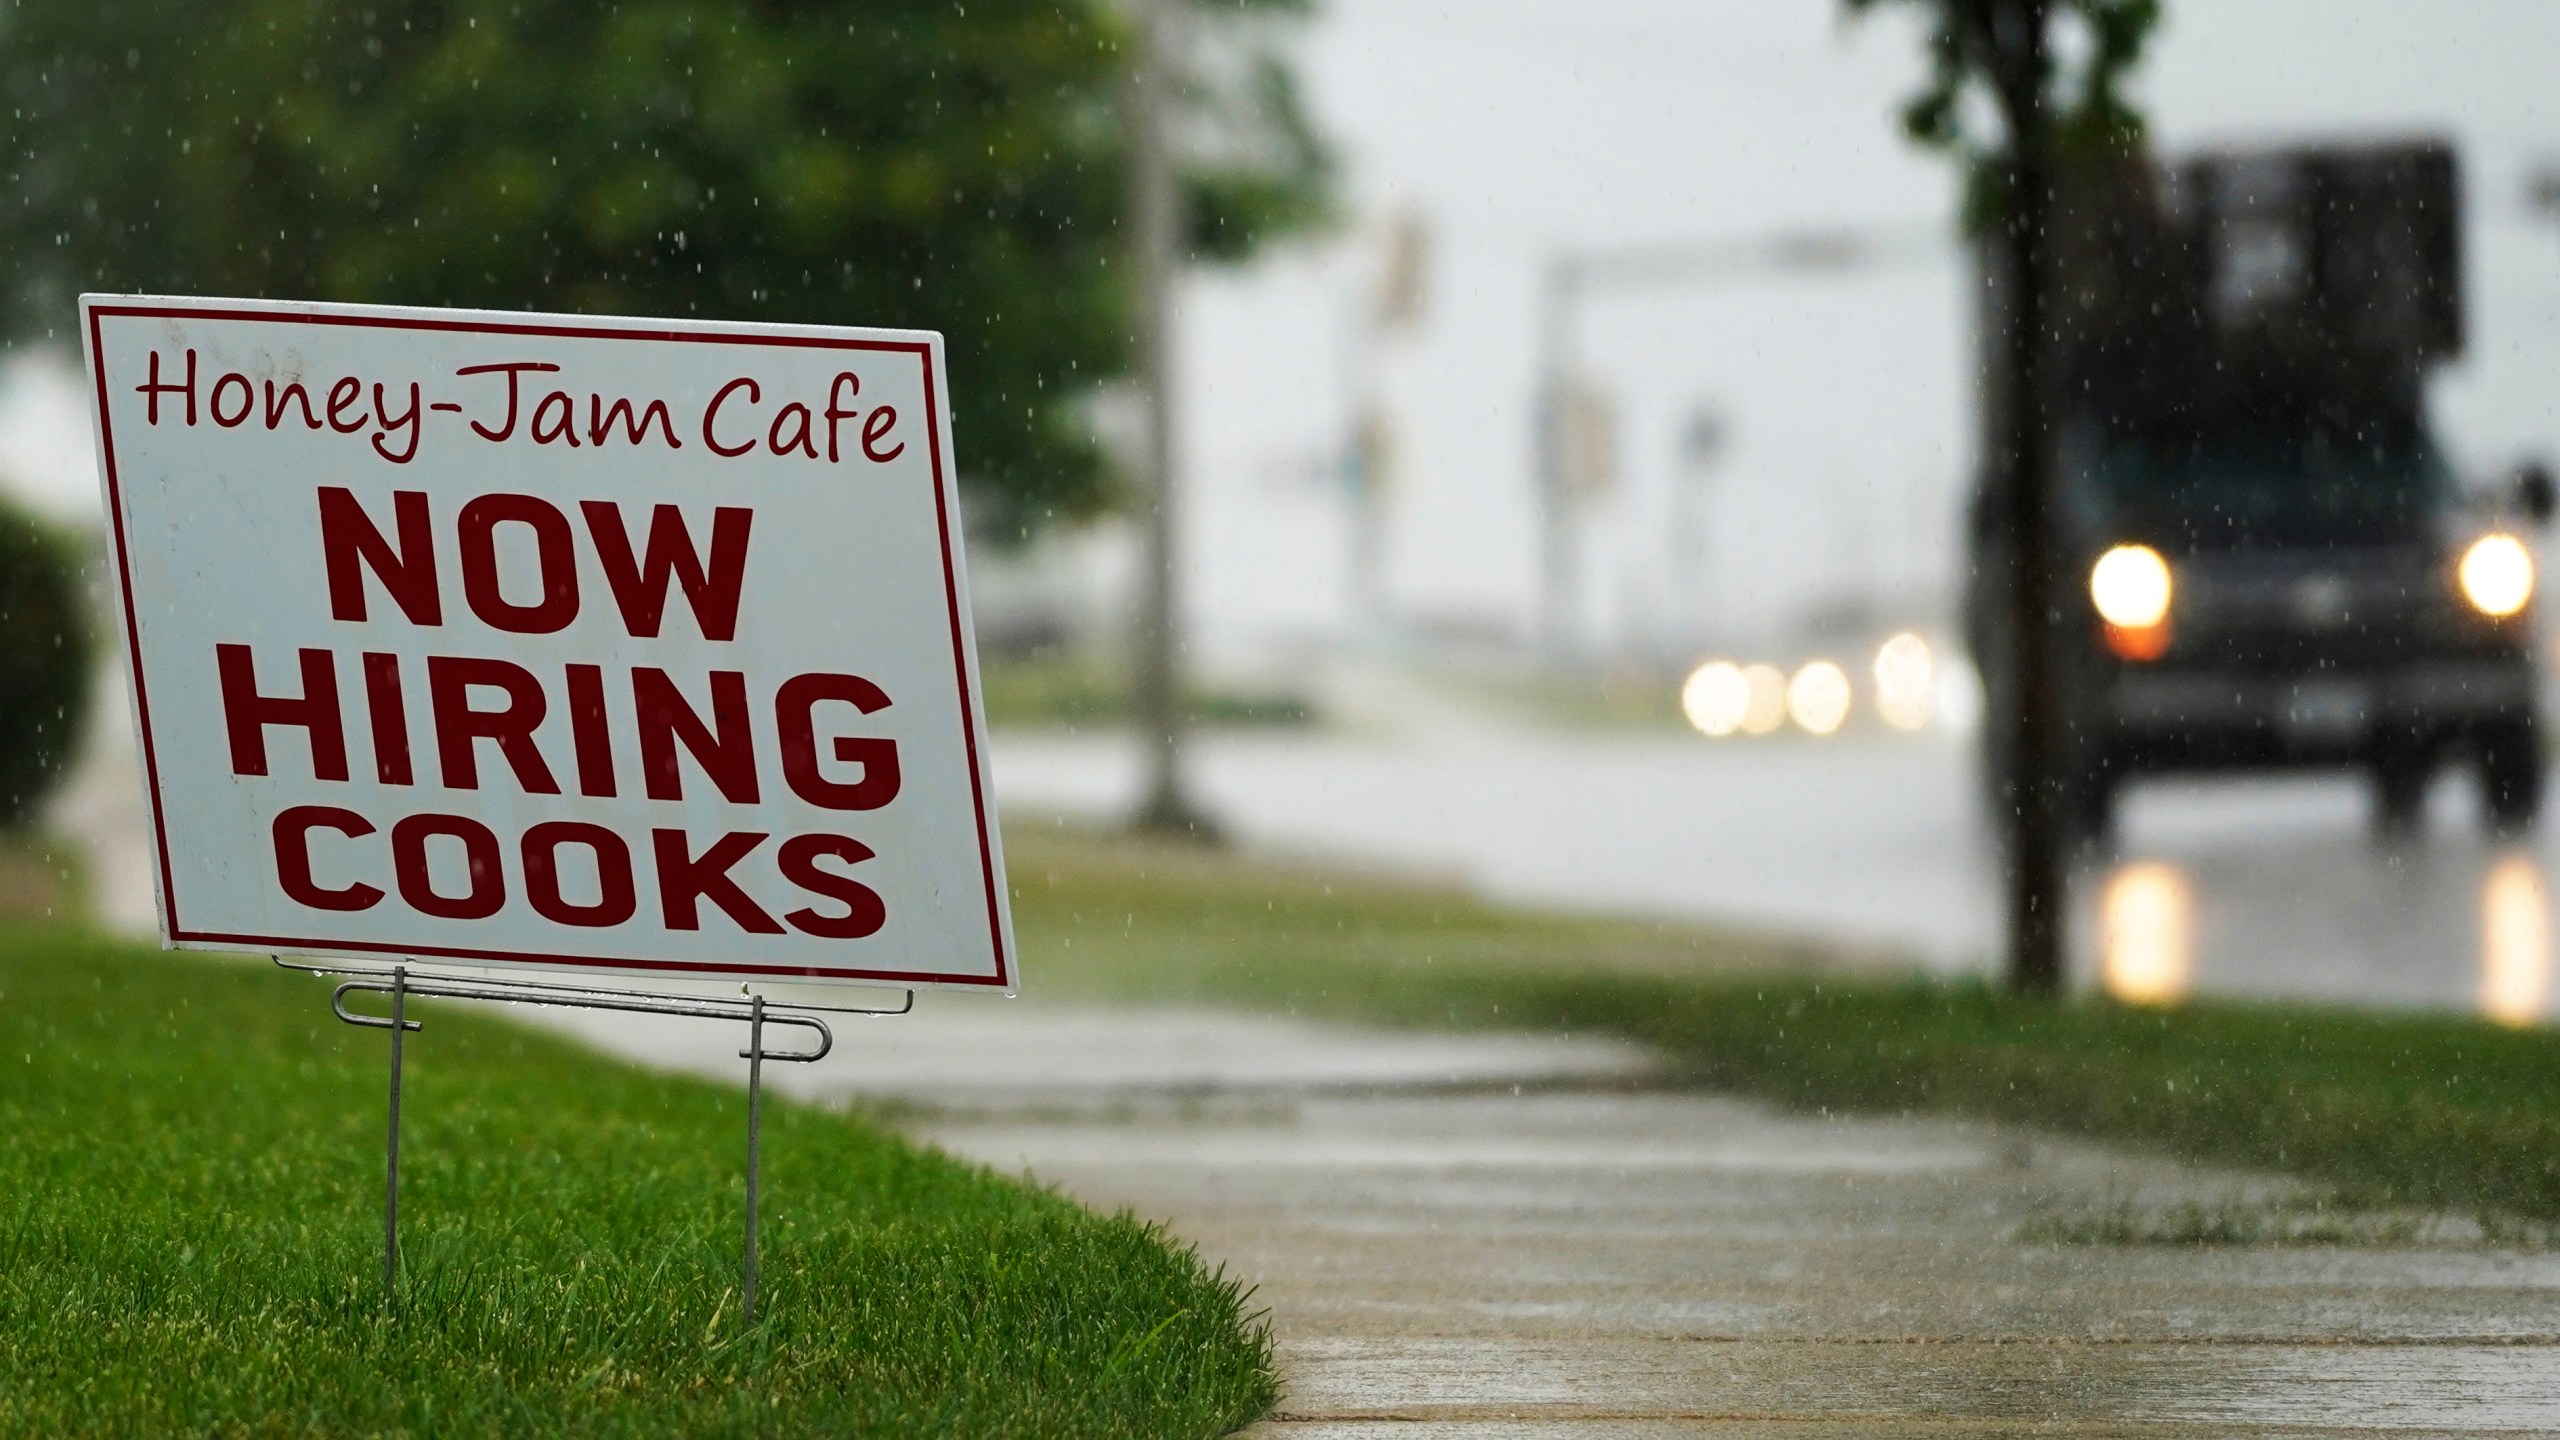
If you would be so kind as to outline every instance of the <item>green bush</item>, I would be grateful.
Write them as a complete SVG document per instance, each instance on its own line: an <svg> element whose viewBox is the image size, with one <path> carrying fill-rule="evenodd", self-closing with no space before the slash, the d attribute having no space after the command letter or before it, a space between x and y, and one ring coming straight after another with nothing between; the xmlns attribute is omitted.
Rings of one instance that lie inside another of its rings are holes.
<svg viewBox="0 0 2560 1440"><path fill-rule="evenodd" d="M82 580L83 558L80 542L13 505L0 501L0 828L22 826L59 781L73 758L89 698L95 644Z"/></svg>

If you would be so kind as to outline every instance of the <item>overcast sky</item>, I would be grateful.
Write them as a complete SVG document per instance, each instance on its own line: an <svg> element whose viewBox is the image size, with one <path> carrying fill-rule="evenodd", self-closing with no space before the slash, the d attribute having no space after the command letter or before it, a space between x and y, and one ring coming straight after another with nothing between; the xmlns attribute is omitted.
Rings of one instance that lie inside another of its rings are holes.
<svg viewBox="0 0 2560 1440"><path fill-rule="evenodd" d="M1919 78L1917 31L1899 14L1846 27L1822 0L1326 0L1302 39L1312 108L1344 160L1353 227L1338 239L1190 285L1184 438L1194 499L1188 519L1195 630L1213 653L1334 632L1344 621L1346 536L1340 494L1320 473L1341 444L1345 341L1363 267L1364 224L1410 209L1433 234L1426 323L1380 358L1399 438L1388 558L1397 605L1409 615L1527 627L1536 591L1529 444L1536 273L1556 249L1745 235L1824 225L1945 228L1954 187L1948 162L1903 144L1891 116ZM1747 644L1779 649L1810 606L1867 593L1923 619L1952 574L1969 390L1960 275L1951 254L1848 277L1684 287L1594 302L1579 328L1582 351L1618 400L1622 483L1586 527L1593 633L1650 635L1684 613ZM2164 143L2436 132L2458 140L2466 168L2473 348L2438 386L2439 411L2457 458L2483 475L2529 448L2560 453L2560 223L2527 212L2523 177L2560 156L2560 119L2545 100L2560 47L2560 6L2543 1L2171 0L2169 25L2136 87ZM0 401L0 465L63 514L95 512L85 408L68 374L30 378L23 369ZM1712 579L1680 589L1670 582L1680 426L1701 405L1723 416L1730 439L1708 476Z"/></svg>
<svg viewBox="0 0 2560 1440"><path fill-rule="evenodd" d="M1553 250L1831 225L1947 226L1952 168L1898 139L1892 113L1920 76L1916 30L1898 15L1845 27L1831 5L1638 0L1330 0L1306 37L1306 75L1319 119L1341 148L1358 217L1416 209L1435 236L1428 324L1385 365L1401 439L1390 547L1395 590L1408 613L1528 623L1536 591L1529 440L1536 272ZM1685 600L1748 643L1778 646L1810 605L1861 591L1916 611L1944 592L1952 568L1970 389L1960 274L1951 255L1857 276L1681 287L1592 304L1581 347L1619 399L1623 485L1588 522L1593 631L1645 634ZM2439 410L2458 459L2485 472L2528 448L2560 451L2560 224L2528 213L2522 187L2532 165L2560 158L2560 119L2546 102L2560 45L2560 7L2532 0L2420 7L2393 0L2170 0L2171 18L2137 87L2163 144L2442 132L2460 143L2468 183L2473 349L2438 385ZM1210 642L1331 629L1342 616L1342 506L1308 472L1340 442L1343 340L1358 267L1341 253L1297 256L1194 285L1189 312L1196 597ZM1707 479L1717 579L1684 597L1666 582L1681 423L1702 404L1724 415L1731 440Z"/></svg>

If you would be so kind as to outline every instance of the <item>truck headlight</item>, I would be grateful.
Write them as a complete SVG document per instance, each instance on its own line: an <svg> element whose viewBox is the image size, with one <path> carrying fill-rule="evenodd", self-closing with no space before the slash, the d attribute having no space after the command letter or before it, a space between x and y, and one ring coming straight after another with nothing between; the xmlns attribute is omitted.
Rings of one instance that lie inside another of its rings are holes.
<svg viewBox="0 0 2560 1440"><path fill-rule="evenodd" d="M2522 611L2532 596L2535 578L2533 558L2523 542L2512 534L2496 533L2478 538L2463 554L2457 571L2460 588L2466 599L2482 614L2495 618L2511 617Z"/></svg>
<svg viewBox="0 0 2560 1440"><path fill-rule="evenodd" d="M2125 631L2146 631L2160 626L2169 616L2173 589L2170 570L2160 553L2147 545L2125 544L2110 548L2097 559L2090 573L2089 590L2098 614L2109 625Z"/></svg>

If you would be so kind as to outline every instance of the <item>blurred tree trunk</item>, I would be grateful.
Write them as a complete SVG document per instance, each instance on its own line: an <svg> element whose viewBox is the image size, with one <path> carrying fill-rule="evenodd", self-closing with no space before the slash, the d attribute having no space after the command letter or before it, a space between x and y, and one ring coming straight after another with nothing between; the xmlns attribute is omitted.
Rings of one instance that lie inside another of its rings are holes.
<svg viewBox="0 0 2560 1440"><path fill-rule="evenodd" d="M1184 766L1185 718L1182 695L1177 513L1180 492L1175 445L1175 288L1182 264L1183 218L1176 157L1172 154L1171 121L1181 69L1178 63L1184 0L1130 0L1139 49L1128 78L1131 240L1136 296L1134 360L1147 412L1141 451L1143 567L1133 683L1133 711L1145 752L1146 792L1134 821L1140 829L1206 838L1211 833L1189 798Z"/></svg>
<svg viewBox="0 0 2560 1440"><path fill-rule="evenodd" d="M1927 17L1928 79L1902 112L1903 128L1916 142L1964 155L1971 169L1965 223L1985 239L1984 454L1991 579L2006 588L1995 607L2005 624L1975 627L1987 679L2009 678L2004 709L1987 717L2002 822L2009 982L2021 994L2056 995L2065 980L2066 841L2085 783L2071 759L2059 684L2059 585L2054 421L2057 385L2052 230L2060 144L2134 147L2144 125L2121 91L2161 19L2162 0L1908 0ZM1985 92L2002 125L1996 147L1974 135L1982 112L1967 101ZM2057 66L2051 31L2062 12L2081 22L2061 68ZM1879 10L1897 0L1841 0L1852 15Z"/></svg>
<svg viewBox="0 0 2560 1440"><path fill-rule="evenodd" d="M2006 145L1998 174L2001 204L1994 240L2006 297L1994 402L2002 423L1997 475L2011 557L2008 603L2015 695L2013 712L1990 720L2013 727L2005 812L2006 914L2009 986L2020 993L2054 995L2064 984L2063 921L2066 893L2061 726L2055 671L2056 558L2047 275L2053 180L2053 127L2048 102L2050 0L1985 0L1972 7L1971 42L2004 118Z"/></svg>

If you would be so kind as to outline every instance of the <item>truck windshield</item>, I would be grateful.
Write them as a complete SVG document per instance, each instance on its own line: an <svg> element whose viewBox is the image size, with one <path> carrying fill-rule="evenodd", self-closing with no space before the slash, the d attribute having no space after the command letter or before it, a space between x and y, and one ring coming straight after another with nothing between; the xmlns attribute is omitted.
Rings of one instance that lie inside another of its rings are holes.
<svg viewBox="0 0 2560 1440"><path fill-rule="evenodd" d="M2423 432L2359 442L2328 432L2306 429L2120 439L2102 449L2082 473L2099 505L2117 518L2207 549L2390 542L2418 538L2432 515L2452 500L2455 488L2450 469Z"/></svg>

